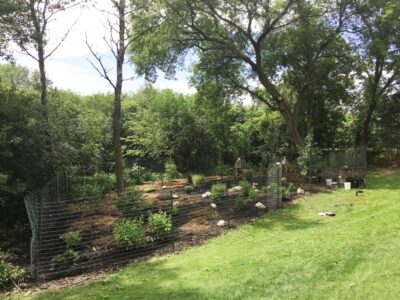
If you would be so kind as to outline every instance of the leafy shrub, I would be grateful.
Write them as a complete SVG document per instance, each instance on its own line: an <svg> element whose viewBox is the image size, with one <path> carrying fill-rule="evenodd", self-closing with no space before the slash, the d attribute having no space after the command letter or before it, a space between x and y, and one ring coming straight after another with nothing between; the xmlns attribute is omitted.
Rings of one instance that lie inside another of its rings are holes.
<svg viewBox="0 0 400 300"><path fill-rule="evenodd" d="M184 187L184 189L187 194L191 194L194 190L194 187L190 185L188 185Z"/></svg>
<svg viewBox="0 0 400 300"><path fill-rule="evenodd" d="M171 232L172 228L172 221L170 216L168 216L166 212L161 211L157 213L150 214L148 221L150 227L154 232L157 238L162 238L166 236Z"/></svg>
<svg viewBox="0 0 400 300"><path fill-rule="evenodd" d="M172 161L169 161L165 163L165 178L169 180L172 179L181 178L182 176L183 175L179 172L178 172L176 164Z"/></svg>
<svg viewBox="0 0 400 300"><path fill-rule="evenodd" d="M243 196L248 196L251 188L252 188L252 186L248 181L244 180L243 180L239 182L240 188L241 186L240 194Z"/></svg>
<svg viewBox="0 0 400 300"><path fill-rule="evenodd" d="M137 217L142 213L144 208L145 208L145 202L140 192L135 188L130 188L125 194L117 196L114 201L115 204L119 212L125 217Z"/></svg>
<svg viewBox="0 0 400 300"><path fill-rule="evenodd" d="M265 193L263 194L269 193L267 192L271 189L270 188L269 186L262 186L261 189L261 193Z"/></svg>
<svg viewBox="0 0 400 300"><path fill-rule="evenodd" d="M308 134L305 139L304 144L304 146L300 149L299 153L299 157L297 159L297 163L299 167L300 171L303 176L305 176L309 175L315 171L317 167L317 163L321 158L322 155L320 150L314 145L314 139L313 134Z"/></svg>
<svg viewBox="0 0 400 300"><path fill-rule="evenodd" d="M60 237L66 242L67 246L67 249L72 249L76 247L82 241L82 237L79 231L70 231L65 233Z"/></svg>
<svg viewBox="0 0 400 300"><path fill-rule="evenodd" d="M185 176L187 180L187 184L190 185L194 184L193 183L192 178L192 173L186 173Z"/></svg>
<svg viewBox="0 0 400 300"><path fill-rule="evenodd" d="M234 168L232 166L223 164L220 164L215 167L215 174L219 176L228 176L234 174Z"/></svg>
<svg viewBox="0 0 400 300"><path fill-rule="evenodd" d="M137 248L140 247L145 246L146 242L145 232L142 226L144 222L140 219L128 220L127 218L126 220L122 220L116 223L113 230L113 235L115 239L121 247Z"/></svg>
<svg viewBox="0 0 400 300"><path fill-rule="evenodd" d="M254 170L252 169L246 169L242 175L242 178L247 181L250 182L252 182L254 177Z"/></svg>
<svg viewBox="0 0 400 300"><path fill-rule="evenodd" d="M281 194L283 199L290 199L291 195L291 194L294 190L294 185L291 183L289 183L288 186L281 186Z"/></svg>
<svg viewBox="0 0 400 300"><path fill-rule="evenodd" d="M239 196L235 198L235 204L238 206L243 206L247 204L247 202L245 198L241 195L239 195Z"/></svg>
<svg viewBox="0 0 400 300"><path fill-rule="evenodd" d="M128 173L129 183L132 184L139 184L143 182L143 177L146 172L146 169L143 167L135 163L129 170L127 173Z"/></svg>
<svg viewBox="0 0 400 300"><path fill-rule="evenodd" d="M70 177L71 195L72 199L80 199L96 197L100 197L104 195L113 190L116 184L116 179L114 174L108 174L103 172L99 172L91 176L78 176L74 175Z"/></svg>
<svg viewBox="0 0 400 300"><path fill-rule="evenodd" d="M197 187L204 183L206 179L204 175L198 174L196 174L192 176L192 180L194 188L195 187Z"/></svg>
<svg viewBox="0 0 400 300"><path fill-rule="evenodd" d="M23 269L14 266L10 263L5 261L4 257L4 253L0 250L0 290L4 290L8 288L12 282L17 283L21 282L24 278L25 273Z"/></svg>
<svg viewBox="0 0 400 300"><path fill-rule="evenodd" d="M55 256L52 260L53 262L61 264L71 263L74 260L79 257L79 252L75 251L71 249L67 249L63 254Z"/></svg>
<svg viewBox="0 0 400 300"><path fill-rule="evenodd" d="M217 184L213 184L211 190L212 195L211 196L212 202L218 202L221 198L226 196L227 192L227 188L226 184L218 183Z"/></svg>
<svg viewBox="0 0 400 300"><path fill-rule="evenodd" d="M257 189L251 188L249 192L249 196L253 201L257 201L261 196L261 192L256 190Z"/></svg>
<svg viewBox="0 0 400 300"><path fill-rule="evenodd" d="M179 212L179 208L176 206L171 206L170 210L170 214L173 215L177 214Z"/></svg>

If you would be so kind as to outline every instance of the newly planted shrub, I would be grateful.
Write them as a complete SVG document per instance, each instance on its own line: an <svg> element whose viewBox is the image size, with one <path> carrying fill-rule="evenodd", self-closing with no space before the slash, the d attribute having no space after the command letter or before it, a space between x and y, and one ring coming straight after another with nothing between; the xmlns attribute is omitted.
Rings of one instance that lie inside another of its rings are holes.
<svg viewBox="0 0 400 300"><path fill-rule="evenodd" d="M252 182L254 177L254 170L250 169L246 169L242 175L243 179L249 182Z"/></svg>
<svg viewBox="0 0 400 300"><path fill-rule="evenodd" d="M213 184L211 190L212 195L211 196L212 202L217 202L227 195L227 188L226 184L218 183L217 184Z"/></svg>
<svg viewBox="0 0 400 300"><path fill-rule="evenodd" d="M67 249L63 254L55 256L52 260L54 262L60 264L65 264L70 263L79 257L79 252L71 249Z"/></svg>
<svg viewBox="0 0 400 300"><path fill-rule="evenodd" d="M249 196L249 193L252 187L252 185L247 180L243 180L239 182L240 188L241 186L240 194L243 196Z"/></svg>
<svg viewBox="0 0 400 300"><path fill-rule="evenodd" d="M240 195L236 197L235 200L235 204L238 206L243 206L247 204L247 202L245 198L241 195Z"/></svg>
<svg viewBox="0 0 400 300"><path fill-rule="evenodd" d="M117 196L114 201L115 204L120 213L125 217L139 217L145 207L145 202L140 192L135 188L130 188L125 194Z"/></svg>
<svg viewBox="0 0 400 300"><path fill-rule="evenodd" d="M283 199L290 199L291 195L291 194L294 190L294 186L293 183L289 183L288 186L281 186L281 195Z"/></svg>
<svg viewBox="0 0 400 300"><path fill-rule="evenodd" d="M194 188L195 187L197 187L204 183L206 178L205 177L205 176L200 174L196 174L192 176L192 180Z"/></svg>
<svg viewBox="0 0 400 300"><path fill-rule="evenodd" d="M253 188L251 188L249 192L249 196L253 201L257 201L261 196L261 192Z"/></svg>
<svg viewBox="0 0 400 300"><path fill-rule="evenodd" d="M161 211L157 213L150 214L148 221L150 227L153 231L155 234L157 238L162 238L166 236L171 232L172 228L172 221L170 216L168 216L166 212Z"/></svg>
<svg viewBox="0 0 400 300"><path fill-rule="evenodd" d="M176 164L172 161L169 161L165 163L165 178L169 180L172 179L181 178L182 176L183 175L179 172L178 172Z"/></svg>
<svg viewBox="0 0 400 300"><path fill-rule="evenodd" d="M76 247L82 241L82 237L79 231L70 231L65 233L60 237L66 242L67 246L67 249L72 249Z"/></svg>
<svg viewBox="0 0 400 300"><path fill-rule="evenodd" d="M186 186L185 185L184 189L187 194L190 194L194 191L194 187L190 185Z"/></svg>
<svg viewBox="0 0 400 300"><path fill-rule="evenodd" d="M226 176L234 174L234 169L233 167L229 165L219 164L219 165L215 167L215 174L219 176Z"/></svg>
<svg viewBox="0 0 400 300"><path fill-rule="evenodd" d="M113 230L113 235L119 246L123 247L134 248L145 246L146 242L145 232L142 226L143 224L142 219L126 220L128 219L124 220L118 221Z"/></svg>
<svg viewBox="0 0 400 300"><path fill-rule="evenodd" d="M4 290L8 288L13 282L18 283L22 281L24 277L25 273L23 269L14 266L10 263L5 261L4 254L0 249L0 290Z"/></svg>

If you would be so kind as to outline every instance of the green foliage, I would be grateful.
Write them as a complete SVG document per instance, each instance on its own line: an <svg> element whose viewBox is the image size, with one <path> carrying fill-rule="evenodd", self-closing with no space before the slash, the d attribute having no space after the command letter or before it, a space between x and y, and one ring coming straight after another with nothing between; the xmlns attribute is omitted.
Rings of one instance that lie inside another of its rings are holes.
<svg viewBox="0 0 400 300"><path fill-rule="evenodd" d="M183 177L181 176L183 175L179 172L178 172L176 164L172 161L167 161L165 164L165 171L164 175L166 179L170 180L171 179L175 179Z"/></svg>
<svg viewBox="0 0 400 300"><path fill-rule="evenodd" d="M219 176L228 176L234 174L234 169L233 167L229 165L220 164L215 167L215 174Z"/></svg>
<svg viewBox="0 0 400 300"><path fill-rule="evenodd" d="M255 173L253 169L246 169L244 173L243 172L242 176L246 181L251 182L253 181L254 173Z"/></svg>
<svg viewBox="0 0 400 300"><path fill-rule="evenodd" d="M138 190L132 186L126 193L122 195L116 196L114 202L119 212L125 217L130 218L134 217L138 217L142 214L145 207L145 201L142 196L139 190Z"/></svg>
<svg viewBox="0 0 400 300"><path fill-rule="evenodd" d="M69 183L71 188L71 192L70 197L73 199L81 199L95 197L101 197L114 189L116 183L115 174L108 174L103 172L99 172L91 176L87 176L71 175L69 179Z"/></svg>
<svg viewBox="0 0 400 300"><path fill-rule="evenodd" d="M258 201L256 200L260 199L261 195L261 191L259 191L253 188L251 188L249 192L249 197L254 201Z"/></svg>
<svg viewBox="0 0 400 300"><path fill-rule="evenodd" d="M170 216L164 211L165 212L161 211L159 212L150 214L148 221L150 227L153 231L155 234L157 238L163 238L169 235L172 229L172 221Z"/></svg>
<svg viewBox="0 0 400 300"><path fill-rule="evenodd" d="M290 199L292 194L294 191L294 187L293 183L289 183L288 186L281 186L281 192L280 190L283 199Z"/></svg>
<svg viewBox="0 0 400 300"><path fill-rule="evenodd" d="M79 252L71 249L67 249L64 253L56 256L51 260L54 262L60 264L65 264L70 263L78 258L79 258Z"/></svg>
<svg viewBox="0 0 400 300"><path fill-rule="evenodd" d="M240 193L241 195L247 197L245 196L249 196L250 191L252 188L252 187L251 183L246 180L241 180L239 183L239 184L241 188Z"/></svg>
<svg viewBox="0 0 400 300"><path fill-rule="evenodd" d="M134 248L142 247L146 245L146 239L145 232L143 228L143 221L140 219L135 219L131 220L125 219L127 220L122 220L117 223L114 227L113 231L113 235L119 246L123 247Z"/></svg>
<svg viewBox="0 0 400 300"><path fill-rule="evenodd" d="M192 176L192 180L193 184L194 187L198 187L203 184L206 180L206 179L204 175L196 174Z"/></svg>
<svg viewBox="0 0 400 300"><path fill-rule="evenodd" d="M72 249L79 245L79 244L82 240L82 237L79 231L70 231L65 233L60 237L66 242L67 246L67 249Z"/></svg>
<svg viewBox="0 0 400 300"><path fill-rule="evenodd" d="M299 157L297 159L297 163L300 169L302 175L305 176L309 175L316 170L317 164L318 162L321 158L321 152L318 147L315 147L314 140L314 138L312 134L308 134L306 138L304 144L304 146L300 149L299 153Z"/></svg>
<svg viewBox="0 0 400 300"><path fill-rule="evenodd" d="M0 291L9 288L13 282L17 284L17 283L21 282L24 278L25 274L24 270L18 267L13 266L12 264L6 261L5 262L4 253L0 250Z"/></svg>
<svg viewBox="0 0 400 300"><path fill-rule="evenodd" d="M186 185L188 186L184 186L184 189L187 194L191 194L194 190L194 187L191 185Z"/></svg>
<svg viewBox="0 0 400 300"><path fill-rule="evenodd" d="M248 203L247 202L244 196L242 195L240 195L236 197L235 200L235 204L238 206L244 206Z"/></svg>
<svg viewBox="0 0 400 300"><path fill-rule="evenodd" d="M215 203L219 201L224 197L227 195L227 188L226 184L220 183L216 183L218 184L213 184L211 188L211 201Z"/></svg>

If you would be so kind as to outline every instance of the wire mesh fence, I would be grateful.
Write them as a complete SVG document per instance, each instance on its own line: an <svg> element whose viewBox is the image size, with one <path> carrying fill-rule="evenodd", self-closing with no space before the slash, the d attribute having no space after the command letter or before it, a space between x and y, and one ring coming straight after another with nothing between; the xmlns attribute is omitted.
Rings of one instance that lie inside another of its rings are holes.
<svg viewBox="0 0 400 300"><path fill-rule="evenodd" d="M125 263L138 257L149 255L161 249L172 250L177 243L193 244L198 240L203 240L220 234L227 229L246 223L264 214L267 210L281 207L280 187L281 175L281 164L270 164L266 176L256 179L264 185L257 183L243 183L238 188L238 183L228 179L211 180L187 194L183 186L175 186L160 188L148 194L132 189L121 195L112 193L102 197L97 196L80 199L68 199L68 177L63 174L57 176L44 187L33 192L24 198L32 229L31 252L31 261L32 275L37 279L49 279ZM213 184L219 184L222 189L220 194L208 192Z"/></svg>

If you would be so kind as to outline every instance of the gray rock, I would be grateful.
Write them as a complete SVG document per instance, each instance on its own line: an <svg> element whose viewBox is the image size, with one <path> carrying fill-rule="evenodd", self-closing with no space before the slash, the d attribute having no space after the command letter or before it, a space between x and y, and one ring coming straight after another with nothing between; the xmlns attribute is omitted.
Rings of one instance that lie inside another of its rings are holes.
<svg viewBox="0 0 400 300"><path fill-rule="evenodd" d="M217 224L217 226L222 227L226 226L227 224L226 225L227 222L223 220L219 220Z"/></svg>
<svg viewBox="0 0 400 300"><path fill-rule="evenodd" d="M207 198L211 196L212 195L211 192L207 191L209 192L206 192L202 194L202 198Z"/></svg>
<svg viewBox="0 0 400 300"><path fill-rule="evenodd" d="M215 203L211 203L211 205L210 206L215 209L217 208L217 205Z"/></svg>
<svg viewBox="0 0 400 300"><path fill-rule="evenodd" d="M267 208L263 203L259 202L258 201L255 205L256 208L264 210Z"/></svg>

